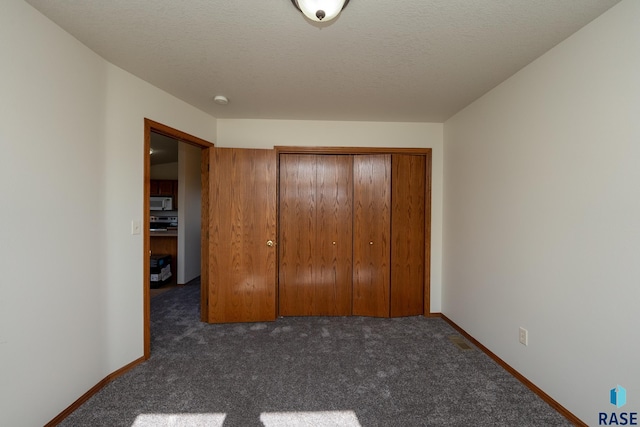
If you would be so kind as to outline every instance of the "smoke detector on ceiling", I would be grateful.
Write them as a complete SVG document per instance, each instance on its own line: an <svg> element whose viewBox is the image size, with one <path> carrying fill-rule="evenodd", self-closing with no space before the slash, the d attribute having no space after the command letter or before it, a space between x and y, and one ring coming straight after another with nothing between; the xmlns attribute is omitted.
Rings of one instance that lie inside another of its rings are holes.
<svg viewBox="0 0 640 427"><path fill-rule="evenodd" d="M216 104L223 105L227 105L229 101L228 102L228 98L222 95L216 95L213 100Z"/></svg>

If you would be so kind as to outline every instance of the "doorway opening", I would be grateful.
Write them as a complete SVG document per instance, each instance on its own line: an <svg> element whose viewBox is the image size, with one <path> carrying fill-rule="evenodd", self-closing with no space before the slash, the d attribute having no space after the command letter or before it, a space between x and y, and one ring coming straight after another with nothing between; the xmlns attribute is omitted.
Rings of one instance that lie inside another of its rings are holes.
<svg viewBox="0 0 640 427"><path fill-rule="evenodd" d="M175 152L182 151L187 161L181 165L170 165L172 158L162 160L166 165L153 172L155 177L164 177L170 187L175 180L172 197L178 202L163 218L168 220L170 225L178 224L171 237L166 236L162 237L168 248L162 251L171 251L175 246L175 259L172 274L177 284L185 284L198 268L192 263L200 261L201 283L201 318L206 321L206 300L207 290L206 273L208 269L208 260L206 248L206 227L208 223L208 211L207 190L209 178L208 160L209 149L213 147L213 143L145 118L144 123L144 210L143 230L144 234L143 256L144 346L144 359L150 358L151 336L150 326L151 244L151 226L150 205L152 170L151 153L152 146L161 147L171 147L172 143L176 143ZM202 191L196 197L189 186L193 187L194 173L194 161L199 158L200 187ZM194 202L201 207L196 211L185 208L191 199L199 196L199 200ZM186 178L181 185L179 179L172 180L173 167L181 170L176 172ZM194 220L198 217L199 230L188 227L189 217ZM193 148L200 148L199 156L194 155ZM183 249L182 255L178 258L179 248ZM192 255L200 251L200 258ZM166 193L170 190L162 189ZM183 206L182 211L178 206Z"/></svg>

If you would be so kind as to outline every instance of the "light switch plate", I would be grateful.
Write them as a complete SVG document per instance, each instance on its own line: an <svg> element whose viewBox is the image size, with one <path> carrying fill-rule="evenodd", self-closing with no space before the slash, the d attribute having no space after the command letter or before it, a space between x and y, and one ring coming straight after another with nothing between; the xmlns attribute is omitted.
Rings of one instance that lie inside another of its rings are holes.
<svg viewBox="0 0 640 427"><path fill-rule="evenodd" d="M133 235L137 235L141 233L141 224L140 220L132 220L131 225L131 234Z"/></svg>

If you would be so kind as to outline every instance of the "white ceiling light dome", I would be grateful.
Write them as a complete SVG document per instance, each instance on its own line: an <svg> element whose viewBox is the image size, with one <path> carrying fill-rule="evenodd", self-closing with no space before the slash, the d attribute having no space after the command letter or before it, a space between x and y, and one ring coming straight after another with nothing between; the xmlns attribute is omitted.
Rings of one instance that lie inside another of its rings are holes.
<svg viewBox="0 0 640 427"><path fill-rule="evenodd" d="M308 18L317 22L326 22L336 18L349 2L349 0L292 0L292 3Z"/></svg>

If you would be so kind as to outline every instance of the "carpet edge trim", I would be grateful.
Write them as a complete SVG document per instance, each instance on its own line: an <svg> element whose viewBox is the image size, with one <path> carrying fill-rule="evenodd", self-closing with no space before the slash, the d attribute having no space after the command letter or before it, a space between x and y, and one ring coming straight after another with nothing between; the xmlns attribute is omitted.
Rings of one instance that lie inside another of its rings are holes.
<svg viewBox="0 0 640 427"><path fill-rule="evenodd" d="M144 356L133 361L119 369L108 375L89 390L44 426L45 427L54 427L61 423L66 418L84 403L103 388L110 382L132 369L146 360Z"/></svg>
<svg viewBox="0 0 640 427"><path fill-rule="evenodd" d="M457 324L442 313L430 313L430 317L438 317L444 320L482 351L523 384L553 408L576 426L581 427L588 427L588 424L585 423L527 378L516 370L477 340Z"/></svg>

